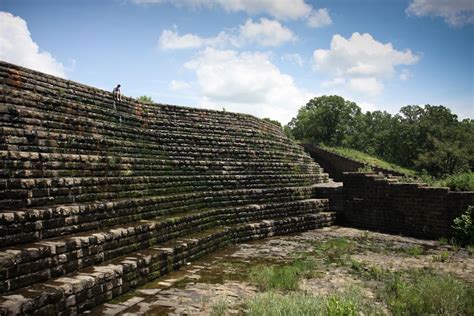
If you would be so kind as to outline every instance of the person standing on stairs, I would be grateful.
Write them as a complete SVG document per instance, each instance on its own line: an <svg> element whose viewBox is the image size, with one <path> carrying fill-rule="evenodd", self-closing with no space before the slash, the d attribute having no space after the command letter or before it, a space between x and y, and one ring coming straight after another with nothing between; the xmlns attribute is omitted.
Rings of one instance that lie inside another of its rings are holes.
<svg viewBox="0 0 474 316"><path fill-rule="evenodd" d="M117 111L116 105L116 101L122 101L122 98L120 89L121 85L119 83L113 90L113 106L115 111ZM122 123L122 117L120 114L119 119L120 123Z"/></svg>
<svg viewBox="0 0 474 316"><path fill-rule="evenodd" d="M113 97L114 101L122 101L121 93L120 89L121 85L119 83L113 90Z"/></svg>

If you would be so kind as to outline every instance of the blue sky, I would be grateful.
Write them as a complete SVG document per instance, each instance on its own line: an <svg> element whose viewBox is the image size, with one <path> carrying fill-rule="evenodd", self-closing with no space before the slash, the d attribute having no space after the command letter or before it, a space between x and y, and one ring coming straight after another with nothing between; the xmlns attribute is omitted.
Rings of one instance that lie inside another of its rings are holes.
<svg viewBox="0 0 474 316"><path fill-rule="evenodd" d="M0 0L0 59L108 90L121 82L123 94L131 96L149 95L157 102L249 113L261 117L270 117L286 124L310 98L326 94L337 94L356 102L365 110L384 110L395 114L404 105L415 104L445 105L462 118L474 116L474 2L470 0L342 0L320 1L298 0L94 0Z"/></svg>

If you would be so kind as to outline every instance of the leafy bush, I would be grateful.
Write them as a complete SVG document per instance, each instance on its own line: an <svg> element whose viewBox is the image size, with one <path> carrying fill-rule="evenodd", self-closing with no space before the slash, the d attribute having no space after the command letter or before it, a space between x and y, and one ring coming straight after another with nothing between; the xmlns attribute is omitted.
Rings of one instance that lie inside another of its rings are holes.
<svg viewBox="0 0 474 316"><path fill-rule="evenodd" d="M336 296L333 296L328 299L326 303L326 307L327 315L342 316L354 316L358 315L357 309L354 303L350 300L345 300L340 298Z"/></svg>
<svg viewBox="0 0 474 316"><path fill-rule="evenodd" d="M469 206L466 212L459 217L455 218L453 227L455 234L455 239L463 245L474 245L474 206Z"/></svg>
<svg viewBox="0 0 474 316"><path fill-rule="evenodd" d="M451 190L456 191L474 191L474 173L472 172L468 172L466 173L456 174L448 177L440 181L443 187L444 186L449 187Z"/></svg>

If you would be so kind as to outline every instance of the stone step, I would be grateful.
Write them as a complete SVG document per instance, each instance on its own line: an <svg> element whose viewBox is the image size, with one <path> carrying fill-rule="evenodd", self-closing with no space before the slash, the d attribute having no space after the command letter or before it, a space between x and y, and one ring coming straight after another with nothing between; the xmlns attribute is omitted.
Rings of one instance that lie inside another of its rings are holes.
<svg viewBox="0 0 474 316"><path fill-rule="evenodd" d="M11 70L16 66L9 64L4 64L0 66L0 77L4 77L4 90L12 90L7 88L21 89L23 91L28 91L45 95L55 100L67 99L69 101L77 101L96 106L98 111L102 110L105 114L110 113L111 102L112 98L111 93L109 92L53 77L49 78L47 82L43 82L45 74L36 73L26 69L19 69ZM268 131L278 132L282 130L280 128L267 122L261 122L253 116L212 110L207 110L185 107L177 107L166 105L160 105L160 111L162 115L169 111L172 113L171 118L178 113L181 116L185 116L189 120L191 116L197 116L197 119L201 121L209 116L212 117L212 122L235 120L247 125L251 123L260 130L263 124ZM125 97L123 102L118 102L116 105L117 109L126 113L131 113L135 111L136 101ZM157 107L148 104L140 106L152 110ZM5 91L4 94L8 94L11 91ZM87 112L91 112L90 108Z"/></svg>
<svg viewBox="0 0 474 316"><path fill-rule="evenodd" d="M4 286L0 288L0 292L13 290L71 272L92 265L104 262L118 256L145 248L209 228L248 222L292 216L299 216L311 213L323 212L328 210L328 200L309 199L295 202L264 204L254 204L220 209L198 210L183 213L171 214L144 221L140 221L129 224L112 227L107 229L97 230L25 244L20 246L13 246L0 250L0 280Z"/></svg>
<svg viewBox="0 0 474 316"><path fill-rule="evenodd" d="M38 93L29 92L23 89L10 89L4 90L5 104L1 112L10 114L14 116L24 115L40 119L55 119L60 122L65 120L56 119L64 115L67 122L81 122L81 126L100 126L100 122L107 122L125 127L128 125L136 127L168 128L175 127L187 128L191 130L209 129L209 126L216 127L216 132L223 132L227 129L229 134L234 134L239 132L243 134L250 133L257 137L261 135L278 141L287 141L281 129L273 130L261 124L256 125L255 119L250 121L246 120L226 119L222 112L217 112L212 115L203 115L203 111L196 115L180 111L182 107L172 107L160 105L154 105L142 106L135 103L128 107L129 113L115 110L110 101L102 106L90 105L93 100L93 95L78 102L59 98L53 99Z"/></svg>
<svg viewBox="0 0 474 316"><path fill-rule="evenodd" d="M216 133L210 125L208 130L199 132L190 132L185 129L180 128L176 128L165 130L157 130L149 128L131 127L129 128L120 124L115 124L108 122L103 122L101 126L93 126L83 125L83 122L70 122L72 118L65 118L57 122L52 121L48 119L22 117L6 114L0 115L0 123L3 128L4 133L8 133L14 136L26 136L29 143L34 144L37 138L42 136L54 138L63 141L69 138L80 143L87 144L110 145L118 142L125 141L128 143L138 142L149 147L155 143L159 145L170 145L196 143L205 146L216 145L239 146L277 149L300 154L306 157L310 157L300 149L301 148L287 139L279 141L270 139L268 136L260 137L240 135L222 134ZM31 113L35 113L32 109Z"/></svg>
<svg viewBox="0 0 474 316"><path fill-rule="evenodd" d="M31 162L12 161L2 162L0 164L1 169L0 178L49 178L72 177L89 177L93 176L102 177L145 176L169 176L173 175L177 176L196 175L243 175L264 174L268 175L277 174L308 174L312 175L320 173L320 169L314 165L308 164L293 163L265 162L233 163L221 161L197 161L193 160L171 161L161 161L157 160L155 164L144 165L134 164L119 164L76 162L47 162L35 164Z"/></svg>
<svg viewBox="0 0 474 316"><path fill-rule="evenodd" d="M4 188L0 193L0 200L9 200L10 205L20 205L14 200L41 199L48 198L41 205L53 204L57 201L70 202L84 202L95 200L129 198L136 198L150 196L168 195L175 194L214 190L260 189L295 186L306 186L324 182L325 178L323 174L317 174L302 178L293 178L283 179L274 177L272 182L266 179L246 177L245 181L238 181L228 178L209 180L188 179L184 181L171 176L163 177L153 177L159 180L138 182L130 181L126 177L116 178L111 177L105 178L98 177L92 178L54 178L55 185L50 178L30 179L19 179L11 178L7 180L0 180L6 184L0 186ZM30 205L39 204L31 200Z"/></svg>
<svg viewBox="0 0 474 316"><path fill-rule="evenodd" d="M159 196L136 198L128 198L113 200L106 199L102 201L95 200L87 203L56 204L38 207L32 207L14 208L0 212L0 244L7 246L18 243L23 243L116 225L139 220L153 218L164 214L191 210L252 204L288 202L297 200L310 199L312 195L312 186L305 187L288 187L261 189L247 189L195 192L164 196ZM10 204L20 204L22 200L11 200ZM32 204L41 202L33 200Z"/></svg>
<svg viewBox="0 0 474 316"><path fill-rule="evenodd" d="M89 133L89 135L72 132L68 134L52 132L52 130L44 131L28 126L20 127L0 127L0 131L4 137L3 148L7 145L14 146L23 146L40 147L44 152L63 150L84 152L90 155L103 155L104 151L111 154L119 148L126 150L120 151L120 155L125 157L134 156L138 158L168 157L177 156L203 157L210 158L215 155L229 159L256 158L292 160L298 160L310 163L312 159L299 148L286 148L270 146L261 142L256 145L240 140L236 141L228 138L224 141L214 139L206 143L200 142L205 138L192 139L192 145L186 144L188 140L182 139L175 140L170 137L146 141L131 138L118 139L107 137L100 137L96 134ZM25 128L30 128L35 131L28 132ZM196 148L196 142L203 146Z"/></svg>
<svg viewBox="0 0 474 316"><path fill-rule="evenodd" d="M164 245L137 252L132 255L117 258L109 262L82 269L64 276L26 287L19 290L6 293L0 296L0 315L41 314L53 314L60 315L81 313L139 286L204 255L231 243L247 241L276 235L302 231L330 225L333 219L333 213L320 213L313 215L309 215L273 220L266 220L247 224L237 225L217 230L213 229Z"/></svg>
<svg viewBox="0 0 474 316"><path fill-rule="evenodd" d="M265 129L245 126L240 123L237 125L227 122L218 123L214 122L206 122L200 115L195 121L189 117L182 118L175 112L172 119L161 116L156 117L148 116L145 118L136 113L128 114L123 113L114 117L114 112L109 110L102 114L98 115L93 112L94 108L88 108L78 112L76 108L84 106L84 104L67 102L60 103L54 100L54 106L45 102L50 101L40 95L31 95L27 94L22 90L10 90L10 92L6 97L6 102L0 108L0 113L4 114L16 119L14 122L18 122L19 119L29 119L33 122L38 121L49 121L56 126L60 126L79 127L80 131L92 128L95 130L108 132L112 130L129 132L131 130L136 129L151 130L159 132L165 132L171 130L181 130L190 133L196 133L211 132L217 134L271 140L279 142L289 143L287 138L281 131L270 133ZM17 94L16 98L11 97L12 94Z"/></svg>
<svg viewBox="0 0 474 316"><path fill-rule="evenodd" d="M319 165L310 162L305 159L297 159L278 157L276 158L262 157L257 153L250 151L245 155L230 158L226 155L210 154L204 157L199 157L197 153L188 155L185 153L173 156L163 155L148 157L128 157L127 154L116 155L112 152L106 152L101 155L79 154L70 153L71 150L66 149L68 153L57 153L45 152L49 149L42 147L29 145L24 147L29 151L19 150L0 150L0 158L4 167L15 167L15 165L29 167L40 166L40 164L49 164L47 168L65 168L60 164L71 163L72 168L79 164L86 164L93 168L99 168L104 165L112 166L128 166L127 170L132 166L147 166L156 164L165 166L170 165L172 166L194 164L200 165L239 166L257 166L261 165L276 166L310 166L314 169L320 169ZM9 143L6 147L13 147ZM32 150L36 148L40 150Z"/></svg>
<svg viewBox="0 0 474 316"><path fill-rule="evenodd" d="M193 184L197 186L203 186L206 184L213 187L219 187L228 184L234 183L240 187L250 184L266 184L267 187L272 187L272 184L289 183L317 183L322 174L278 174L268 175L256 174L254 175L211 175L163 176L138 176L116 177L72 177L44 178L36 178L32 179L16 178L0 179L0 190L23 189L47 189L81 187L85 188L104 187L119 185L126 187L136 186L138 187L143 184L155 185L168 186L185 186L189 184Z"/></svg>

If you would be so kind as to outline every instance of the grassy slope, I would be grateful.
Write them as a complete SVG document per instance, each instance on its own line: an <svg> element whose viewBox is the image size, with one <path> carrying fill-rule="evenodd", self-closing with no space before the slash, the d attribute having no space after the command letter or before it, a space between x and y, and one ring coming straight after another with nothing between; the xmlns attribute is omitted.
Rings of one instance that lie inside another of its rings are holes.
<svg viewBox="0 0 474 316"><path fill-rule="evenodd" d="M387 169L392 170L403 173L410 176L414 176L416 173L416 171L411 169L405 168L389 162L380 159L369 155L365 153L352 149L345 148L339 147L330 147L323 145L319 145L323 148L329 151L333 152L342 156L347 157L360 162L365 163Z"/></svg>
<svg viewBox="0 0 474 316"><path fill-rule="evenodd" d="M352 149L337 147L329 147L324 145L320 145L322 148L348 158L361 162L387 169L392 170L406 174L408 177L421 176L414 170L405 168L369 155L365 153ZM474 191L474 172L467 172L465 173L457 174L444 177L445 178L438 179L425 175L420 177L422 182L424 182L431 186L442 187L448 187L452 190L457 191Z"/></svg>

